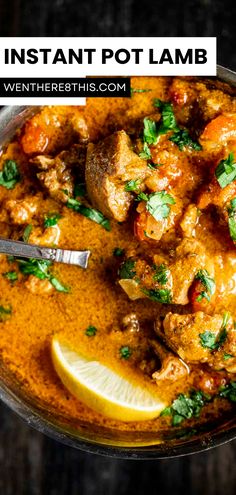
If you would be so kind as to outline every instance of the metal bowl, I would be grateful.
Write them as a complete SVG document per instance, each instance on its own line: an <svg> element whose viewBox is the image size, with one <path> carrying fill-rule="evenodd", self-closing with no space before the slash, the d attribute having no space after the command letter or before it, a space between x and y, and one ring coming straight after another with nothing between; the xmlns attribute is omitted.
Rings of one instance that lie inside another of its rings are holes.
<svg viewBox="0 0 236 495"><path fill-rule="evenodd" d="M171 430L162 430L155 439L153 433L132 431L124 432L99 426L85 422L75 422L71 419L60 416L56 410L49 409L47 405L27 395L12 374L0 363L0 398L29 425L63 443L82 450L118 458L137 459L155 459L176 457L207 450L236 438L236 423L234 418L225 416L221 418L216 422L209 422L200 425L193 431L188 428L183 429L179 427ZM16 130L23 125L27 118L38 111L40 107L14 106L1 108L0 115L0 145L2 146L14 136ZM211 83L216 86L222 82L236 87L236 73L218 65L217 78L210 78Z"/></svg>

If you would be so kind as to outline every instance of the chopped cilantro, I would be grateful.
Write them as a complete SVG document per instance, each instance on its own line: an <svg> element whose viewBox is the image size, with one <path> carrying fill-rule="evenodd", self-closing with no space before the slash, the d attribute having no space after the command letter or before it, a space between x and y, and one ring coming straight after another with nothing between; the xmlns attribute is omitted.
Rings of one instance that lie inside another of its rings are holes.
<svg viewBox="0 0 236 495"><path fill-rule="evenodd" d="M147 143L149 145L156 144L157 142L157 136L158 138L156 122L146 117L143 121L144 125L143 136L143 141Z"/></svg>
<svg viewBox="0 0 236 495"><path fill-rule="evenodd" d="M225 360L225 361L234 357L234 356L228 353L224 353L223 359Z"/></svg>
<svg viewBox="0 0 236 495"><path fill-rule="evenodd" d="M181 129L177 131L168 139L173 142L178 146L181 151L186 147L192 148L194 150L199 151L203 148L202 147L198 142L192 140L187 130L185 130Z"/></svg>
<svg viewBox="0 0 236 495"><path fill-rule="evenodd" d="M153 301L164 304L170 304L172 299L171 292L169 289L148 289L144 288L143 287L142 292L146 295Z"/></svg>
<svg viewBox="0 0 236 495"><path fill-rule="evenodd" d="M68 293L70 288L65 287L50 271L50 267L52 264L52 262L48 260L26 259L28 260L22 259L16 259L17 263L18 261L20 271L25 275L33 275L41 280L48 279L49 281L57 291L62 292Z"/></svg>
<svg viewBox="0 0 236 495"><path fill-rule="evenodd" d="M148 160L150 159L151 161L152 155L151 157L151 152L147 143L145 141L143 145L143 150L139 153L139 157L143 159Z"/></svg>
<svg viewBox="0 0 236 495"><path fill-rule="evenodd" d="M207 270L203 269L198 271L195 277L196 280L199 280L205 289L206 290L202 291L196 299L199 303L204 298L206 298L209 302L210 300L210 296L214 294L215 290L215 282L213 278L211 278Z"/></svg>
<svg viewBox="0 0 236 495"><path fill-rule="evenodd" d="M228 223L230 235L233 241L236 241L236 198L233 198L230 202L230 206L228 209Z"/></svg>
<svg viewBox="0 0 236 495"><path fill-rule="evenodd" d="M231 152L225 160L221 160L220 162L216 168L215 173L216 178L221 188L224 188L236 179L236 163L234 158L234 154Z"/></svg>
<svg viewBox="0 0 236 495"><path fill-rule="evenodd" d="M133 94L138 93L144 93L152 91L152 89L140 89L132 88L130 89L131 95L132 98Z"/></svg>
<svg viewBox="0 0 236 495"><path fill-rule="evenodd" d="M12 189L15 187L16 183L20 181L20 175L17 164L15 161L11 160L6 160L4 163L2 170L0 172L0 185L6 188L7 189Z"/></svg>
<svg viewBox="0 0 236 495"><path fill-rule="evenodd" d="M77 200L72 198L69 198L66 204L67 206L68 207L74 210L82 215L99 224L106 230L109 231L111 230L110 223L110 221L106 218L104 216L101 212L93 208L87 207Z"/></svg>
<svg viewBox="0 0 236 495"><path fill-rule="evenodd" d="M57 225L58 221L62 218L60 214L56 213L49 213L44 219L44 227L47 228L52 227L56 225Z"/></svg>
<svg viewBox="0 0 236 495"><path fill-rule="evenodd" d="M32 231L33 226L31 225L33 224L29 224L29 226L28 224L24 230L23 235L22 237L24 242L27 243L29 239L30 235Z"/></svg>
<svg viewBox="0 0 236 495"><path fill-rule="evenodd" d="M6 307L0 305L0 322L3 322L4 321L11 315L12 311L11 307L10 306Z"/></svg>
<svg viewBox="0 0 236 495"><path fill-rule="evenodd" d="M119 270L119 275L121 279L130 279L134 278L136 274L135 267L135 261L130 259L127 259L121 266Z"/></svg>
<svg viewBox="0 0 236 495"><path fill-rule="evenodd" d="M163 191L152 193L149 195L146 203L146 208L149 213L158 221L168 217L170 212L170 206L168 205L172 205L176 203L173 197L164 190Z"/></svg>
<svg viewBox="0 0 236 495"><path fill-rule="evenodd" d="M155 99L154 102L154 106L160 109L161 113L161 122L158 128L158 135L164 134L169 131L172 130L177 131L179 130L175 117L172 104L169 102L164 102L159 99Z"/></svg>
<svg viewBox="0 0 236 495"><path fill-rule="evenodd" d="M183 394L179 394L177 398L173 402L171 405L166 408L161 412L161 416L165 416L169 415L172 416L172 425L175 426L179 425L183 421L187 419L191 419L193 417L199 417L203 407L206 403L210 401L211 397L198 390L192 390L189 395Z"/></svg>
<svg viewBox="0 0 236 495"><path fill-rule="evenodd" d="M90 326L92 325L88 326L85 332L86 336L90 337L95 336L97 332L97 328L94 326Z"/></svg>
<svg viewBox="0 0 236 495"><path fill-rule="evenodd" d="M224 312L223 319L221 328L220 332L217 337L214 333L213 333L209 331L205 331L204 333L199 334L200 339L202 347L207 348L211 350L218 350L225 342L227 338L227 326L229 321L230 315L228 312Z"/></svg>
<svg viewBox="0 0 236 495"><path fill-rule="evenodd" d="M126 346L122 346L122 348L121 346L119 350L120 356L120 358L125 359L129 359L132 353L132 349L131 351L130 347Z"/></svg>
<svg viewBox="0 0 236 495"><path fill-rule="evenodd" d="M226 398L233 402L236 402L236 382L231 381L230 383L220 388L219 396L222 397Z"/></svg>
<svg viewBox="0 0 236 495"><path fill-rule="evenodd" d="M153 280L161 285L165 285L167 283L168 279L168 275L169 271L167 267L163 264L157 266L155 265L153 266L155 273L153 276Z"/></svg>
<svg viewBox="0 0 236 495"><path fill-rule="evenodd" d="M162 166L164 164L158 163L152 163L154 162L150 163L147 164L148 168L150 168L152 170L157 170L157 168Z"/></svg>
<svg viewBox="0 0 236 495"><path fill-rule="evenodd" d="M124 255L125 250L122 248L116 247L113 251L113 255L119 257Z"/></svg>
<svg viewBox="0 0 236 495"><path fill-rule="evenodd" d="M10 272L3 273L3 276L8 280L11 282L16 282L14 281L18 280L18 276L17 272L13 271L8 271Z"/></svg>
<svg viewBox="0 0 236 495"><path fill-rule="evenodd" d="M139 179L135 179L137 180L131 180L126 182L124 189L127 192L134 191L138 191L140 188L141 180Z"/></svg>
<svg viewBox="0 0 236 495"><path fill-rule="evenodd" d="M84 183L79 183L75 185L74 190L74 196L75 198L80 197L84 197L86 194L86 184Z"/></svg>

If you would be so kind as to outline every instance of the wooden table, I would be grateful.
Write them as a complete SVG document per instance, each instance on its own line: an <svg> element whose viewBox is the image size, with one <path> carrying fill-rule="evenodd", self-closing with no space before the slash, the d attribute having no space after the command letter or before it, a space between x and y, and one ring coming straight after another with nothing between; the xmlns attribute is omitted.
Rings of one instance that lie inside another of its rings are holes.
<svg viewBox="0 0 236 495"><path fill-rule="evenodd" d="M153 461L130 461L116 460L88 454L63 446L24 425L22 421L3 405L0 405L0 495L142 495L146 494L175 495L234 495L236 491L236 441L205 453L171 460ZM0 0L0 36L156 36L218 36L218 62L236 70L235 32L236 2L217 0L193 0L186 2L179 0L168 3L164 0L145 2L130 0L97 0L82 2L71 0Z"/></svg>

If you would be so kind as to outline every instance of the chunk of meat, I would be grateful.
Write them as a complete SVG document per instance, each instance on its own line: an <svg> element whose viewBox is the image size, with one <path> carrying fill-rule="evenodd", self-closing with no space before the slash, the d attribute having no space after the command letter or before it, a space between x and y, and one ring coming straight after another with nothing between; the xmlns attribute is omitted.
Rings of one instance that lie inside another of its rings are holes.
<svg viewBox="0 0 236 495"><path fill-rule="evenodd" d="M158 336L162 338L172 350L178 354L186 363L206 363L216 370L225 369L230 372L235 372L236 368L236 332L231 316L224 327L224 316L217 314L210 316L202 312L195 312L197 313L183 315L168 313L163 322L163 327L160 323L160 319L156 323L156 329ZM205 335L211 336L211 347L202 340ZM219 345L214 347L213 344L219 342ZM225 356L232 356L226 360ZM225 333L224 338L222 336L224 331Z"/></svg>
<svg viewBox="0 0 236 495"><path fill-rule="evenodd" d="M33 217L40 209L40 204L42 200L42 196L40 193L34 196L27 196L23 199L13 199L5 200L2 207L0 217L1 221L8 221L14 224L19 225L24 225L29 223Z"/></svg>
<svg viewBox="0 0 236 495"><path fill-rule="evenodd" d="M164 345L159 341L155 340L151 340L150 343L155 353L158 357L161 363L161 367L160 370L156 371L152 374L152 378L158 383L161 380L167 380L176 381L185 377L189 374L190 371L189 368L183 360L176 356L170 351L166 349Z"/></svg>
<svg viewBox="0 0 236 495"><path fill-rule="evenodd" d="M132 149L132 144L128 135L123 131L119 131L96 144L90 143L88 146L86 164L86 171L85 175L88 194L93 205L101 211L106 217L113 218L118 221L126 221L129 209L133 200L133 195L129 192L125 191L125 185L126 181L139 179L140 181L144 180L147 170L146 161L141 159Z"/></svg>
<svg viewBox="0 0 236 495"><path fill-rule="evenodd" d="M53 292L53 287L51 283L47 279L43 279L43 280L38 278L33 275L30 275L25 282L25 285L28 290L33 294L42 295L47 295Z"/></svg>
<svg viewBox="0 0 236 495"><path fill-rule="evenodd" d="M34 227L31 232L29 238L28 242L37 245L52 247L59 244L58 243L60 238L60 229L58 225L55 225L44 230L40 227Z"/></svg>
<svg viewBox="0 0 236 495"><path fill-rule="evenodd" d="M203 245L198 240L184 239L176 249L174 256L169 257L165 256L153 255L152 260L147 261L142 258L135 259L135 275L130 279L120 280L119 283L130 299L134 300L139 298L150 297L157 301L161 293L169 294L169 298L173 304L185 305L189 303L189 290L198 271L203 268L207 269L210 275L214 277L214 266L210 258L209 258Z"/></svg>
<svg viewBox="0 0 236 495"><path fill-rule="evenodd" d="M87 141L89 137L86 121L82 113L77 108L71 109L71 112L64 112L57 107L45 107L44 109L27 121L22 135L20 139L23 149L26 154L47 153L53 152L57 149L64 148L70 144L74 140Z"/></svg>
<svg viewBox="0 0 236 495"><path fill-rule="evenodd" d="M30 161L42 171L37 173L37 177L42 184L47 190L52 198L56 200L64 203L68 201L68 197L73 196L74 184L74 178L72 174L71 168L71 164L76 163L76 153L73 148L72 155L68 152L62 152L54 158L49 156L39 155ZM70 164L68 167L68 163Z"/></svg>

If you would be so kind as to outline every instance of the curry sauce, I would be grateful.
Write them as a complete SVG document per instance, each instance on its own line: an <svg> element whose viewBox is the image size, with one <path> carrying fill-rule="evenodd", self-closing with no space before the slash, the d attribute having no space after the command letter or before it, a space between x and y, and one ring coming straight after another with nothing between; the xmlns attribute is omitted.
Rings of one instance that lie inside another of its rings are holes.
<svg viewBox="0 0 236 495"><path fill-rule="evenodd" d="M171 412L151 421L131 423L118 422L104 417L84 405L64 388L51 364L50 347L53 335L58 334L74 349L101 362L135 383L140 384L170 405L181 394L187 397L194 391L200 392L203 405L192 422L201 423L228 411L235 400L230 390L234 383L236 370L236 332L235 328L236 274L236 109L233 89L218 82L190 78L132 77L132 96L128 98L89 98L85 107L44 107L27 121L1 153L0 200L0 236L47 246L57 246L68 249L90 249L91 255L86 271L74 266L64 265L44 266L44 276L36 265L0 255L0 335L1 359L30 397L37 398L46 409L55 411L75 424L84 421L122 430L158 431L171 424Z"/></svg>

